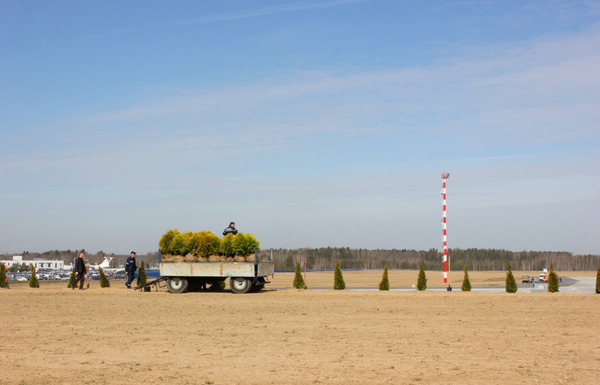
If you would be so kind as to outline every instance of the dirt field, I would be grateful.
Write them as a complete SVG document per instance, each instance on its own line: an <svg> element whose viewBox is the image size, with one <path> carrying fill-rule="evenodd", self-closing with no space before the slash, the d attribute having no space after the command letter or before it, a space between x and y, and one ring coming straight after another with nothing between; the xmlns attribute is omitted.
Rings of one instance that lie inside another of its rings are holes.
<svg viewBox="0 0 600 385"><path fill-rule="evenodd" d="M22 284L13 284L10 290L0 290L0 320L4 330L0 348L0 384L155 384L522 384L594 384L600 376L600 295L568 294L492 294L452 292L410 292L281 290L265 291L257 294L205 293L170 294L164 291L148 293L125 289L121 282L114 282L111 289L100 289L95 282L90 289L82 291L66 289L64 283L41 282L41 289L31 289ZM380 272L344 274L347 286L376 287L382 276ZM320 279L330 288L333 280L331 274L308 276L309 287L316 287ZM293 274L278 274L270 287L290 287ZM504 273L495 276L470 274L473 285L500 277L502 285ZM402 277L390 274L391 286L398 286ZM414 272L405 277L410 288L412 280Z"/></svg>

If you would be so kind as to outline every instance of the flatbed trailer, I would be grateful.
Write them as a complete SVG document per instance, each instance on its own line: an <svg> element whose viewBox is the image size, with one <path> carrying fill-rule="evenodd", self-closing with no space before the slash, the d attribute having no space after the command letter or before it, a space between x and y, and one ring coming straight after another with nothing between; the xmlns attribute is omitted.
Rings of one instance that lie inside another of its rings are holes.
<svg viewBox="0 0 600 385"><path fill-rule="evenodd" d="M273 249L268 259L260 262L256 250L253 262L162 262L160 248L158 254L161 280L166 280L167 289L172 293L181 293L191 290L222 290L224 281L229 278L229 285L232 292L238 294L250 292L257 292L263 289L265 284L269 282L266 277L274 275Z"/></svg>

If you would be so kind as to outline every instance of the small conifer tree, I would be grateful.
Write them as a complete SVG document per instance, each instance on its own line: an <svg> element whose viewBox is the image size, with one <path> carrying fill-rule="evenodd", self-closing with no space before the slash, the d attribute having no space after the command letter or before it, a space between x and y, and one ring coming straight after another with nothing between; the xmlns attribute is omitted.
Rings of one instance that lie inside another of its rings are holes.
<svg viewBox="0 0 600 385"><path fill-rule="evenodd" d="M75 281L76 277L76 273L74 269L73 269L69 279L68 288L72 288L73 285Z"/></svg>
<svg viewBox="0 0 600 385"><path fill-rule="evenodd" d="M553 263L551 263L550 266L550 271L548 277L548 292L555 293L555 292L559 292L559 282L558 277L554 270Z"/></svg>
<svg viewBox="0 0 600 385"><path fill-rule="evenodd" d="M599 265L597 272L596 283L596 287L595 292L596 294L600 294L600 267Z"/></svg>
<svg viewBox="0 0 600 385"><path fill-rule="evenodd" d="M137 286L140 287L146 285L146 281L147 281L146 277L144 261L142 260L140 265L138 277L137 282Z"/></svg>
<svg viewBox="0 0 600 385"><path fill-rule="evenodd" d="M4 288L6 283L7 283L7 274L5 266L3 263L0 263L0 288Z"/></svg>
<svg viewBox="0 0 600 385"><path fill-rule="evenodd" d="M259 241L255 238L253 234L245 234L245 250L244 250L242 255L247 255L252 254L256 251L257 252L261 250Z"/></svg>
<svg viewBox="0 0 600 385"><path fill-rule="evenodd" d="M344 290L345 288L345 284L342 273L339 263L338 262L335 266L334 279L334 289L337 290Z"/></svg>
<svg viewBox="0 0 600 385"><path fill-rule="evenodd" d="M100 284L101 288L111 287L110 286L110 282L106 276L102 268L99 268L100 280ZM142 262L143 264L143 261Z"/></svg>
<svg viewBox="0 0 600 385"><path fill-rule="evenodd" d="M461 289L463 291L471 291L471 284L469 279L467 266L465 263L464 268L464 277Z"/></svg>
<svg viewBox="0 0 600 385"><path fill-rule="evenodd" d="M390 285L389 287L388 271L388 267L386 266L385 265L383 274L382 279L379 285L379 290L382 291L389 291Z"/></svg>
<svg viewBox="0 0 600 385"><path fill-rule="evenodd" d="M427 289L427 279L425 274L424 265L421 261L419 273L418 275L417 288L419 291L423 291Z"/></svg>
<svg viewBox="0 0 600 385"><path fill-rule="evenodd" d="M219 250L219 254L227 257L231 257L235 256L235 251L233 247L233 242L235 238L234 234L230 233L223 237L221 241Z"/></svg>
<svg viewBox="0 0 600 385"><path fill-rule="evenodd" d="M255 250L260 251L259 243L257 239L251 234L245 234L240 232L233 236L232 246L233 254L237 256L247 256L253 254Z"/></svg>
<svg viewBox="0 0 600 385"><path fill-rule="evenodd" d="M161 238L159 241L159 246L162 253L170 253L171 251L171 243L174 237L180 233L178 230L174 229L175 230L168 230Z"/></svg>
<svg viewBox="0 0 600 385"><path fill-rule="evenodd" d="M517 289L517 284L513 274L511 265L509 263L508 268L508 270L505 283L505 289L507 293L516 293L518 288Z"/></svg>
<svg viewBox="0 0 600 385"><path fill-rule="evenodd" d="M293 285L296 289L300 289L304 288L305 284L304 280L302 276L301 271L300 262L297 262L295 270L295 274L294 278Z"/></svg>
<svg viewBox="0 0 600 385"><path fill-rule="evenodd" d="M175 235L171 241L170 246L170 253L173 255L180 255L185 256L188 252L188 248L190 244L190 232L184 234L180 233Z"/></svg>
<svg viewBox="0 0 600 385"><path fill-rule="evenodd" d="M29 286L32 288L39 288L39 282L37 277L35 268L33 264L31 264L31 276L29 282Z"/></svg>
<svg viewBox="0 0 600 385"><path fill-rule="evenodd" d="M218 254L221 240L218 236L209 231L202 231L194 234L193 241L193 254L200 256L204 258L208 258L212 255Z"/></svg>

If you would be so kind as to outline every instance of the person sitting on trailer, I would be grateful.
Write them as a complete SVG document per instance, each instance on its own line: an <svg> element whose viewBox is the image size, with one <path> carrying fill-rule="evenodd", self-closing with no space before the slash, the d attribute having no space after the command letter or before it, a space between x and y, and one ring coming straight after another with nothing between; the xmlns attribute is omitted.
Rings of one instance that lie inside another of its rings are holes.
<svg viewBox="0 0 600 385"><path fill-rule="evenodd" d="M235 227L235 222L230 222L229 226L223 231L223 236L230 234L236 235L238 232L236 228Z"/></svg>

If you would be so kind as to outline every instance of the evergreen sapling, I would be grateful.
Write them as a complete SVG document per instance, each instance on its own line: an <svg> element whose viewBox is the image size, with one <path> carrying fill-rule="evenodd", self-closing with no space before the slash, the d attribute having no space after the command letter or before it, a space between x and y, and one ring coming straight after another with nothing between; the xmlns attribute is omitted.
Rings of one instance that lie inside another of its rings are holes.
<svg viewBox="0 0 600 385"><path fill-rule="evenodd" d="M426 290L427 288L427 279L425 273L424 266L423 262L421 262L418 277L417 286L417 290L422 291Z"/></svg>
<svg viewBox="0 0 600 385"><path fill-rule="evenodd" d="M334 279L334 289L337 290L344 290L345 288L345 284L340 267L339 263L338 262L335 266Z"/></svg>
<svg viewBox="0 0 600 385"><path fill-rule="evenodd" d="M161 238L159 241L159 246L162 253L170 253L171 251L171 243L174 237L180 233L179 231L175 229L176 230L171 229L173 230L168 230Z"/></svg>
<svg viewBox="0 0 600 385"><path fill-rule="evenodd" d="M32 288L39 288L39 282L37 277L35 268L33 264L31 264L31 276L29 282L29 286Z"/></svg>
<svg viewBox="0 0 600 385"><path fill-rule="evenodd" d="M600 266L599 266L597 271L596 282L596 287L595 292L596 294L600 294Z"/></svg>
<svg viewBox="0 0 600 385"><path fill-rule="evenodd" d="M296 289L300 289L304 288L305 284L304 280L301 273L301 269L300 262L297 262L295 270L295 274L294 278L293 285Z"/></svg>
<svg viewBox="0 0 600 385"><path fill-rule="evenodd" d="M383 274L382 279L379 285L379 290L382 291L389 291L389 287L388 272L388 267L386 266L385 265Z"/></svg>
<svg viewBox="0 0 600 385"><path fill-rule="evenodd" d="M518 288L517 289L517 284L513 274L511 265L509 263L508 268L508 270L505 283L505 289L507 293L516 293Z"/></svg>
<svg viewBox="0 0 600 385"><path fill-rule="evenodd" d="M178 255L185 256L188 252L188 245L189 247L188 238L188 234L177 233L172 239L170 245L170 254L174 255Z"/></svg>
<svg viewBox="0 0 600 385"><path fill-rule="evenodd" d="M461 289L463 291L471 291L471 285L468 274L467 266L465 263L464 268L464 277Z"/></svg>
<svg viewBox="0 0 600 385"><path fill-rule="evenodd" d="M68 288L72 288L73 285L75 281L76 277L76 273L74 269L73 269L69 279Z"/></svg>
<svg viewBox="0 0 600 385"><path fill-rule="evenodd" d="M559 282L557 274L555 273L553 263L551 263L550 266L550 272L548 276L548 292L555 293L555 292L559 292Z"/></svg>
<svg viewBox="0 0 600 385"><path fill-rule="evenodd" d="M100 280L100 284L101 288L111 287L110 286L110 282L106 276L102 268L99 268ZM143 261L142 262L143 264Z"/></svg>
<svg viewBox="0 0 600 385"><path fill-rule="evenodd" d="M7 278L7 274L5 266L3 263L0 263L0 288L8 288Z"/></svg>

